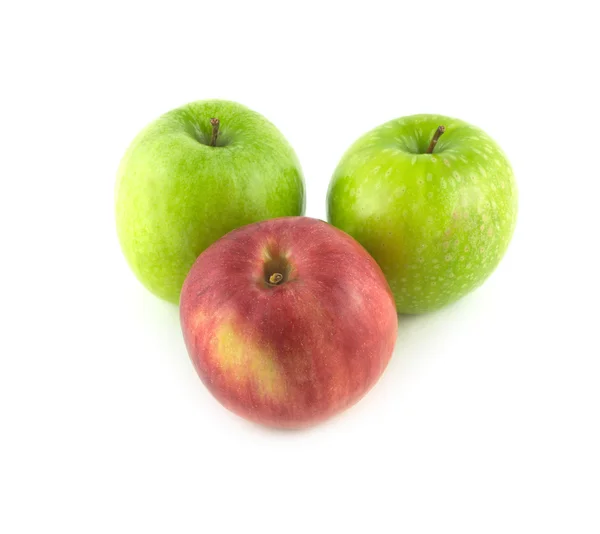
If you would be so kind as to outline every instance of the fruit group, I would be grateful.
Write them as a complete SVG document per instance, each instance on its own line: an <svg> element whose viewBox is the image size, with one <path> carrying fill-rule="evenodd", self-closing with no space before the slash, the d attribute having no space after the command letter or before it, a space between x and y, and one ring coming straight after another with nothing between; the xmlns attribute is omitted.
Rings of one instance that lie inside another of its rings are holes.
<svg viewBox="0 0 600 534"><path fill-rule="evenodd" d="M249 225L229 233L202 253L190 271L182 291L180 308L182 328L189 354L201 379L212 393L225 407L250 420L270 426L291 428L307 426L326 419L355 403L377 380L388 363L396 339L397 315L389 287L378 265L354 239L325 222L305 217L285 217Z"/></svg>
<svg viewBox="0 0 600 534"><path fill-rule="evenodd" d="M304 211L304 182L300 166L293 150L279 131L261 115L237 103L217 100L209 100L191 103L166 113L139 133L128 149L119 166L116 188L116 216L118 236L126 259L139 280L152 292L169 301L178 302L181 288L189 269L203 250L226 233L245 224L286 215L301 215Z"/></svg>
<svg viewBox="0 0 600 534"><path fill-rule="evenodd" d="M515 226L517 211L517 191L511 166L499 146L483 131L462 121L438 115L415 115L391 121L376 128L356 141L345 154L334 173L328 192L328 218L331 223L356 238L376 260L384 272L393 292L399 313L421 313L437 309L460 298L481 284L497 266L507 248ZM437 145L431 141L438 137ZM437 132L440 125L446 128Z"/></svg>

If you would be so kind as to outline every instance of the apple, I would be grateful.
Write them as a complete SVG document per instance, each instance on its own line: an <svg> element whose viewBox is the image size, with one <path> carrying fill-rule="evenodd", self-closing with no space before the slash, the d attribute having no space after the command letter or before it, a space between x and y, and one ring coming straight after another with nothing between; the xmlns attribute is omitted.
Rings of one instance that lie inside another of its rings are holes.
<svg viewBox="0 0 600 534"><path fill-rule="evenodd" d="M380 265L391 287L399 313L416 314L435 310L459 299L480 285L494 270L506 251L515 227L517 212L517 190L511 165L500 147L483 131L460 120L438 115L414 115L387 122L358 139L343 156L333 175L328 192L328 219L332 224L350 234L364 246Z"/></svg>
<svg viewBox="0 0 600 534"><path fill-rule="evenodd" d="M380 268L364 249L351 237L323 221L304 217L285 217L249 225L227 234L202 253L188 274L182 290L180 308L182 330L190 357L201 379L213 395L228 409L249 420L269 426L284 428L306 427L322 421L354 404L373 386L384 370L391 356L396 338L397 316L392 294Z"/></svg>
<svg viewBox="0 0 600 534"><path fill-rule="evenodd" d="M294 151L277 128L261 115L237 103L219 100L207 100L190 103L166 113L141 131L130 145L119 166L116 188L116 218L118 235L123 252L135 275L154 294L177 304L183 282L192 264L204 249L231 230L249 223L280 216L303 214L305 204L303 175Z"/></svg>

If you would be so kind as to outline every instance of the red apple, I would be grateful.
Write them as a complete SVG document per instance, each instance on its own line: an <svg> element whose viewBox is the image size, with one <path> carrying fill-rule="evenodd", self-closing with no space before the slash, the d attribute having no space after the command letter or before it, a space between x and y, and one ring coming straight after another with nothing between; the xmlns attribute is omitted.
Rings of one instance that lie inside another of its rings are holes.
<svg viewBox="0 0 600 534"><path fill-rule="evenodd" d="M180 301L182 329L189 354L201 379L215 397L228 409L252 421L275 427L296 428L315 424L347 408L359 400L377 381L391 357L396 337L397 317L393 296L380 268L362 246L347 234L322 221L304 217L285 217L253 224L234 230L213 244L200 255L185 280Z"/></svg>

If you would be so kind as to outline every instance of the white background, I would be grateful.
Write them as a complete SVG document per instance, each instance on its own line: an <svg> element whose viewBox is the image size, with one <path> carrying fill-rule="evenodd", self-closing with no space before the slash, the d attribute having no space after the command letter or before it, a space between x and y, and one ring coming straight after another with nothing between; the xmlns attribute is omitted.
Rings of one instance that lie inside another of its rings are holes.
<svg viewBox="0 0 600 534"><path fill-rule="evenodd" d="M3 2L0 11L0 230L1 234L0 411L0 533L234 533L245 532L494 533L600 533L600 418L599 269L600 119L595 2L434 2L211 2ZM163 112L189 101L213 97L237 100L264 114L280 128L299 154L307 180L307 215L324 218L327 183L342 153L360 134L389 119L414 113L443 113L477 124L498 141L512 161L520 190L520 216L512 245L499 268L482 288L445 311L416 318L401 318L396 350L389 368L373 391L352 410L310 431L292 432L267 431L232 415L213 400L195 374L182 342L176 308L150 295L133 277L120 253L113 222L113 187L120 156L140 128Z"/></svg>

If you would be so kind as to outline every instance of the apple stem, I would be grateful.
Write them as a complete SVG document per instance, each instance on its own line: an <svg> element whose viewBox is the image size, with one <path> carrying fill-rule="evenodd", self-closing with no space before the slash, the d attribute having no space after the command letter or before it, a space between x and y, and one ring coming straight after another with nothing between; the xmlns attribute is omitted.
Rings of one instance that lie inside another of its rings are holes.
<svg viewBox="0 0 600 534"><path fill-rule="evenodd" d="M273 273L269 278L269 283L276 285L280 283L283 279L283 275L281 273L275 272L277 273Z"/></svg>
<svg viewBox="0 0 600 534"><path fill-rule="evenodd" d="M216 145L217 139L219 132L219 128L220 122L218 118L212 118L210 119L210 123L212 126L212 136L210 141L210 145L211 147L215 147Z"/></svg>
<svg viewBox="0 0 600 534"><path fill-rule="evenodd" d="M435 132L432 138L426 153L428 154L432 154L435 147L440 137L445 131L446 130L445 126L441 125L440 125Z"/></svg>

